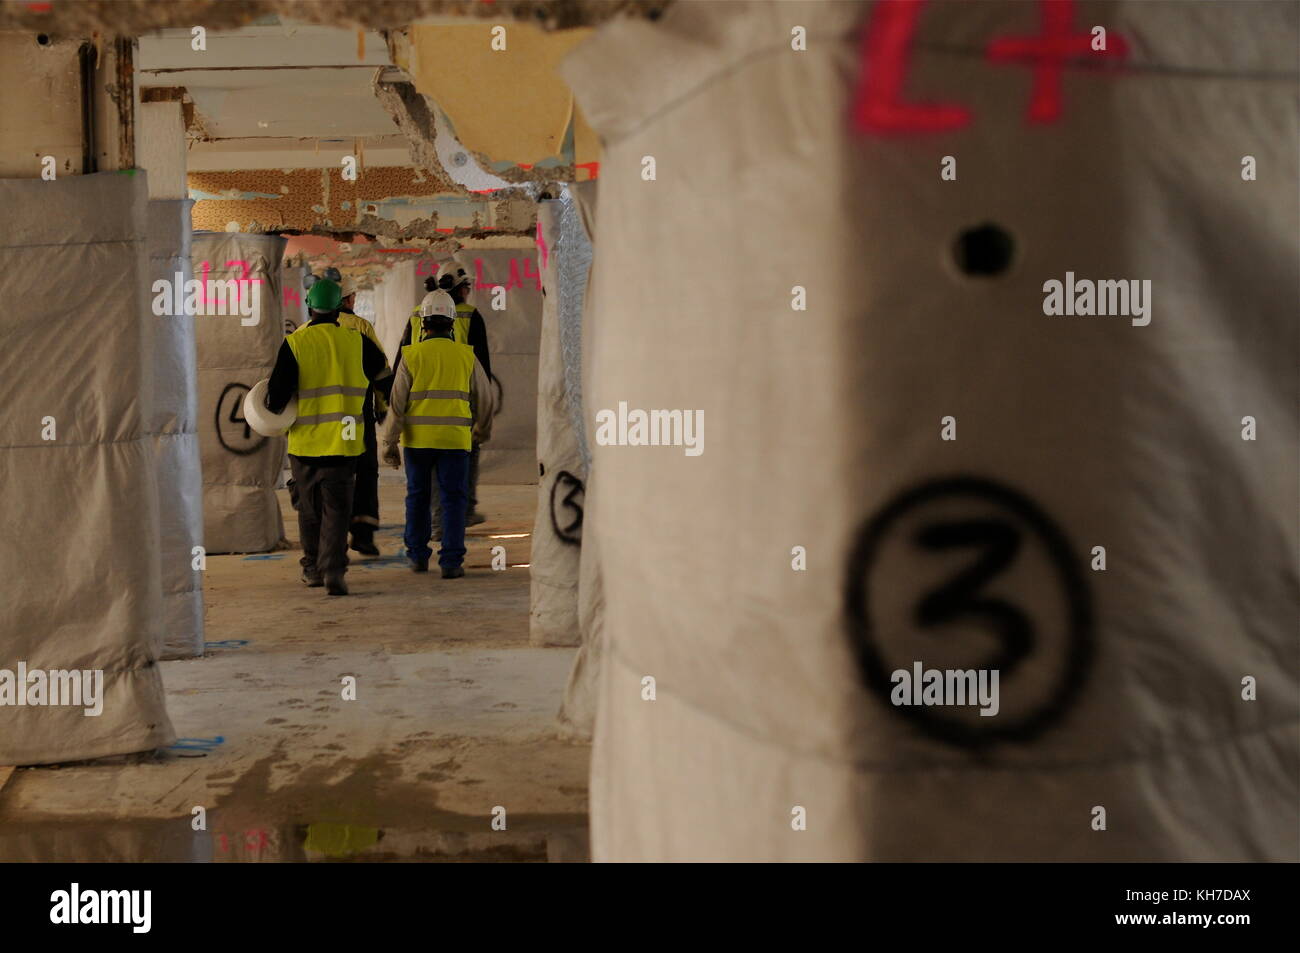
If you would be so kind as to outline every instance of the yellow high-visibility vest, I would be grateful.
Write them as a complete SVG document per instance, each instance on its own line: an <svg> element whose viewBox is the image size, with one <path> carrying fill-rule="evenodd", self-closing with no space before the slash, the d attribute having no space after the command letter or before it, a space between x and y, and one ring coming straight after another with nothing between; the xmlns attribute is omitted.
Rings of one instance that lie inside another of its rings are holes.
<svg viewBox="0 0 1300 953"><path fill-rule="evenodd" d="M453 333L455 342L461 344L468 345L471 321L474 310L474 305L466 303L461 303L456 306L457 315L453 318ZM422 325L422 318L417 307L410 319L411 335L410 342L414 344L420 342L423 334Z"/></svg>
<svg viewBox="0 0 1300 953"><path fill-rule="evenodd" d="M288 432L288 453L297 456L357 456L364 452L363 404L368 385L363 366L362 336L359 332L333 324L323 323L301 328L286 338L298 364L298 416Z"/></svg>
<svg viewBox="0 0 1300 953"><path fill-rule="evenodd" d="M338 322L340 326L358 331L370 339L382 353L383 347L373 325L369 320L350 312L340 310L338 317ZM382 393L375 389L374 396L376 414L382 415L387 412L387 404ZM387 369L387 360L384 365Z"/></svg>
<svg viewBox="0 0 1300 953"><path fill-rule="evenodd" d="M401 445L405 447L470 450L472 419L469 402L469 394L475 359L472 348L445 338L435 337L403 348L402 359L411 376L411 386L404 418Z"/></svg>
<svg viewBox="0 0 1300 953"><path fill-rule="evenodd" d="M456 306L457 314L453 321L455 339L457 343L469 345L469 338L471 319L475 309L473 305L466 303L461 303Z"/></svg>

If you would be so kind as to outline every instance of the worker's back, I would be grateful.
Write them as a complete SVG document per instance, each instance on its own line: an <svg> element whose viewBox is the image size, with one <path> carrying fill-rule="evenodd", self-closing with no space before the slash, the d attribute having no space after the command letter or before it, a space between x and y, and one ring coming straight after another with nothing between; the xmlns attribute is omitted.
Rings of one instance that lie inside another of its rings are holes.
<svg viewBox="0 0 1300 953"><path fill-rule="evenodd" d="M364 448L363 405L369 382L364 372L362 358L362 336L356 331L331 323L319 323L300 328L286 338L298 364L298 416L288 433L288 452L295 456L353 456L361 454Z"/></svg>
<svg viewBox="0 0 1300 953"><path fill-rule="evenodd" d="M436 337L402 348L403 360L411 375L411 385L403 425L402 445L406 447L470 450L472 417L469 400L475 358L472 348L444 337Z"/></svg>

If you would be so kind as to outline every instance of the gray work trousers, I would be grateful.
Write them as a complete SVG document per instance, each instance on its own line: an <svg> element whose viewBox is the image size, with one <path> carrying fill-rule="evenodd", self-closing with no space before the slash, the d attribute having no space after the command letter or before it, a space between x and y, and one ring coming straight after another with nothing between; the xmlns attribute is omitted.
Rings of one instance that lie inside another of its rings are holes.
<svg viewBox="0 0 1300 953"><path fill-rule="evenodd" d="M358 457L343 463L323 466L313 462L313 458L290 456L290 463L296 487L300 542L303 552L300 563L306 569L318 572L324 577L341 577L346 571L348 563L347 549Z"/></svg>

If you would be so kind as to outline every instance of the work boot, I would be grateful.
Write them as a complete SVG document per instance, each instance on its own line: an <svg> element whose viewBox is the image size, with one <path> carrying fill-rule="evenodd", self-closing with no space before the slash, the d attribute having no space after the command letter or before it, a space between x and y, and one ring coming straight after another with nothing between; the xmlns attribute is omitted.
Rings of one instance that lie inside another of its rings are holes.
<svg viewBox="0 0 1300 953"><path fill-rule="evenodd" d="M348 589L342 575L326 576L325 583L328 594L332 596L342 596L348 594Z"/></svg>
<svg viewBox="0 0 1300 953"><path fill-rule="evenodd" d="M467 515L466 526L472 526L480 524L486 521L486 516L476 510L474 510Z"/></svg>
<svg viewBox="0 0 1300 953"><path fill-rule="evenodd" d="M463 577L465 573L462 566L443 566L441 572L442 579L450 579Z"/></svg>
<svg viewBox="0 0 1300 953"><path fill-rule="evenodd" d="M363 532L353 531L351 538L351 548L356 551L369 556L379 556L380 552L373 540L373 531L369 533Z"/></svg>
<svg viewBox="0 0 1300 953"><path fill-rule="evenodd" d="M315 588L323 586L324 582L319 572L313 569L309 569L304 567L301 576L302 581L310 588Z"/></svg>
<svg viewBox="0 0 1300 953"><path fill-rule="evenodd" d="M428 559L412 559L410 562L411 571L415 573L424 573L428 571Z"/></svg>

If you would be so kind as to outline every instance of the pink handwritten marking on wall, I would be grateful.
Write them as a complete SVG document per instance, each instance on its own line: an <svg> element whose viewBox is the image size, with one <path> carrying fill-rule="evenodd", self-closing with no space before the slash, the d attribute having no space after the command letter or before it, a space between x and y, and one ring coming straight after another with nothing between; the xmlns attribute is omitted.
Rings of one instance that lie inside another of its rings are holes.
<svg viewBox="0 0 1300 953"><path fill-rule="evenodd" d="M548 257L548 249L544 237L542 221L539 218L536 224L536 244L540 252L541 262L542 269L547 267Z"/></svg>
<svg viewBox="0 0 1300 953"><path fill-rule="evenodd" d="M1091 32L1069 34L1074 15L1073 0L1040 0L1043 33L1036 37L1006 37L993 40L986 51L990 61L1001 63L1027 61L1034 64L1034 80L1028 116L1030 122L1041 123L1056 121L1062 113L1061 76L1066 57L1076 55L1099 55L1123 60L1128 54L1128 45L1122 36L1108 32L1105 50L1093 50Z"/></svg>
<svg viewBox="0 0 1300 953"><path fill-rule="evenodd" d="M510 273L507 282L503 285L499 283L491 284L484 281L482 258L476 258L474 262L476 277L475 289L491 289L503 286L507 290L524 287L523 279L531 279L535 281L535 289L541 291L542 284L540 271L536 269L536 261L530 258L513 258L510 262ZM519 270L522 262L522 278Z"/></svg>
<svg viewBox="0 0 1300 953"><path fill-rule="evenodd" d="M877 0L863 34L860 46L861 72L852 107L852 124L858 132L878 134L942 132L961 128L969 124L973 115L966 107L954 104L923 104L902 102L902 92L918 18L925 0ZM1062 115L1061 76L1067 57L1083 54L1122 59L1128 54L1128 43L1116 33L1108 33L1106 50L1092 50L1090 33L1069 33L1074 14L1073 0L1038 0L1044 31L1037 37L1005 37L992 39L985 51L990 63L1031 63L1034 68L1034 85L1027 116L1029 123L1053 122Z"/></svg>
<svg viewBox="0 0 1300 953"><path fill-rule="evenodd" d="M859 131L873 133L939 132L963 127L970 122L971 114L965 107L949 104L908 104L900 99L908 62L910 45L924 0L880 0L872 9L871 19L863 33L860 49L862 71L853 109L854 124Z"/></svg>
<svg viewBox="0 0 1300 953"><path fill-rule="evenodd" d="M296 289L286 286L283 290L283 304L286 306L292 305L296 307L301 305L301 297Z"/></svg>
<svg viewBox="0 0 1300 953"><path fill-rule="evenodd" d="M243 275L235 280L236 303L241 302L244 282L262 284L265 279L257 278L249 278L250 272L247 261L241 260L229 260L225 262L225 267L238 266ZM209 296L209 276L211 269L209 261L204 261L201 265L204 310L210 305L218 305L222 303L220 298L213 298Z"/></svg>

